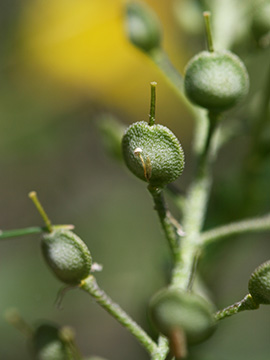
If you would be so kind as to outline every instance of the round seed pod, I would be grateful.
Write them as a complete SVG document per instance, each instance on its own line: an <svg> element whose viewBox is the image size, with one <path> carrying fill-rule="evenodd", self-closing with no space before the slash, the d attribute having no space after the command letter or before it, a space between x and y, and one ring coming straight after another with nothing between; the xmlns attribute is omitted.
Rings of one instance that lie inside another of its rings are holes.
<svg viewBox="0 0 270 360"><path fill-rule="evenodd" d="M270 304L270 259L255 269L250 278L248 286L249 291L252 297L257 304Z"/></svg>
<svg viewBox="0 0 270 360"><path fill-rule="evenodd" d="M150 316L154 325L158 331L169 338L171 337L172 332L178 329L183 331L189 344L193 344L198 343L208 338L213 332L215 328L212 305L200 296L193 293L189 293L173 289L163 289L153 297L150 303Z"/></svg>
<svg viewBox="0 0 270 360"><path fill-rule="evenodd" d="M122 142L122 147L124 159L127 166L134 175L155 187L162 187L178 178L182 173L184 166L184 153L178 140L175 136L167 127L160 125L149 125L147 122L141 121L133 124L126 130Z"/></svg>
<svg viewBox="0 0 270 360"><path fill-rule="evenodd" d="M185 92L190 101L197 105L214 112L222 112L229 109L235 105L247 94L249 86L249 80L246 68L242 61L234 54L228 51L213 52L203 51L190 60L186 68L184 82Z"/></svg>
<svg viewBox="0 0 270 360"><path fill-rule="evenodd" d="M35 357L36 360L65 360L72 359L70 352L68 348L65 343L61 339L59 333L60 329L56 326L51 324L43 324L36 328L32 341Z"/></svg>
<svg viewBox="0 0 270 360"><path fill-rule="evenodd" d="M131 2L127 4L126 11L126 25L128 37L131 43L143 51L149 52L161 46L161 41L162 35L161 26L158 18L151 8L150 8L144 4L142 4L135 2Z"/></svg>
<svg viewBox="0 0 270 360"><path fill-rule="evenodd" d="M62 229L60 230L56 230L50 233L44 233L42 241L42 252L47 263L57 278L67 284L72 285L78 284L90 274L92 260L90 252L86 245L77 235L70 231Z"/></svg>
<svg viewBox="0 0 270 360"><path fill-rule="evenodd" d="M270 1L268 0L261 2L258 6L257 5L253 14L252 25L252 31L257 41L260 41L260 39L266 36L270 36Z"/></svg>

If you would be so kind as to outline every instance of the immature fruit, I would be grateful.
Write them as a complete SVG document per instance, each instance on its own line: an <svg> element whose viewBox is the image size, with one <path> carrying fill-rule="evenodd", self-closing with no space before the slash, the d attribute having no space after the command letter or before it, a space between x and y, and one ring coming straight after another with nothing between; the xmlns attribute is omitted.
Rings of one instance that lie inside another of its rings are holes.
<svg viewBox="0 0 270 360"><path fill-rule="evenodd" d="M59 330L60 330L57 326L49 324L41 324L36 330L33 337L33 345L35 357L36 360L65 360L72 359L71 355L67 346L61 339L59 334Z"/></svg>
<svg viewBox="0 0 270 360"><path fill-rule="evenodd" d="M148 7L144 4L141 4L136 2L132 2L127 4L127 9L126 7L127 14L126 23L128 36L131 43L143 51L148 52L160 47L162 35L161 28L159 20L154 12Z"/></svg>
<svg viewBox="0 0 270 360"><path fill-rule="evenodd" d="M169 338L171 337L173 331L179 329L183 331L189 344L199 343L207 338L213 333L215 326L212 310L212 306L204 299L200 296L193 293L189 293L173 289L163 289L153 297L150 303L150 315L153 323L158 331Z"/></svg>
<svg viewBox="0 0 270 360"><path fill-rule="evenodd" d="M257 304L270 304L270 260L258 266L252 274L250 278L248 286L249 290L250 293L252 297Z"/></svg>
<svg viewBox="0 0 270 360"><path fill-rule="evenodd" d="M156 187L161 187L177 179L182 173L184 166L184 154L181 146L178 140L172 132L167 127L160 125L150 125L143 121L132 124L126 131L122 141L123 156L127 166L134 175Z"/></svg>
<svg viewBox="0 0 270 360"><path fill-rule="evenodd" d="M186 68L184 82L185 92L188 98L195 104L214 112L222 112L232 107L236 104L247 94L249 86L249 81L247 72L245 67L241 60L235 55L229 51L213 52L203 51L191 59Z"/></svg>
<svg viewBox="0 0 270 360"><path fill-rule="evenodd" d="M270 36L270 0L266 0L257 5L253 14L252 25L252 30L255 37L257 41L266 36Z"/></svg>
<svg viewBox="0 0 270 360"><path fill-rule="evenodd" d="M77 235L70 231L61 229L63 230L54 230L53 232L44 234L42 241L42 251L46 261L58 279L59 279L65 283L72 285L78 284L90 274L92 260L90 252L85 244Z"/></svg>

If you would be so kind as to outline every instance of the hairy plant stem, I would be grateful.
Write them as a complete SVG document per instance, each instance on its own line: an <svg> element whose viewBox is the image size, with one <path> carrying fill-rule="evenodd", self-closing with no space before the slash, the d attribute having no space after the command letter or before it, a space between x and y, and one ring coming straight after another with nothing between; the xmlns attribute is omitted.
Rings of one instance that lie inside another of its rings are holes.
<svg viewBox="0 0 270 360"><path fill-rule="evenodd" d="M228 237L241 234L253 232L259 232L263 231L270 230L270 213L262 217L249 219L238 222L232 223L227 225L221 226L211 230L203 232L201 236L201 241L203 246L206 246L214 242L220 241Z"/></svg>
<svg viewBox="0 0 270 360"><path fill-rule="evenodd" d="M7 230L4 231L0 230L0 240L3 239L22 236L28 235L41 233L48 232L48 230L47 226L43 226L45 227L30 227L21 229ZM74 225L70 225L68 224L66 225L54 225L52 226L52 230L63 229L70 230L74 229Z"/></svg>
<svg viewBox="0 0 270 360"><path fill-rule="evenodd" d="M233 315L245 310L254 310L259 308L259 305L255 302L250 294L248 294L240 301L217 312L216 311L215 318L217 320L221 320L225 318Z"/></svg>
<svg viewBox="0 0 270 360"><path fill-rule="evenodd" d="M187 195L183 209L183 229L186 235L179 244L177 260L174 267L172 276L171 287L180 288L186 290L191 290L192 287L198 259L200 255L201 247L200 235L204 221L211 183L211 179L209 165L210 165L211 141L219 118L219 114L211 113L209 111L208 116L209 121L207 134L205 134L201 148L201 152L198 158L198 164L195 176Z"/></svg>
<svg viewBox="0 0 270 360"><path fill-rule="evenodd" d="M154 207L158 214L161 225L163 229L173 255L174 261L178 261L179 251L178 252L179 245L179 241L180 237L179 232L181 229L180 225L173 217L167 208L164 198L163 193L163 189L153 187L149 184L148 189L154 201L155 207Z"/></svg>
<svg viewBox="0 0 270 360"><path fill-rule="evenodd" d="M93 297L100 306L101 306L109 313L132 334L133 334L148 352L154 360L161 360L164 358L156 356L159 352L158 346L140 326L117 304L113 302L111 298L99 287L94 276L91 275L80 283L80 288L85 291Z"/></svg>

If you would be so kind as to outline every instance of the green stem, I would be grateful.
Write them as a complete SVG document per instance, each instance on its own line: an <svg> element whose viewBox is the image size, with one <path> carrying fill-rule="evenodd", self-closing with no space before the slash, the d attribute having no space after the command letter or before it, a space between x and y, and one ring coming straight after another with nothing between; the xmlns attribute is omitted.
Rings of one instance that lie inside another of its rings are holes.
<svg viewBox="0 0 270 360"><path fill-rule="evenodd" d="M179 247L179 243L181 231L181 227L168 210L165 202L162 189L153 187L149 184L148 189L154 201L155 206L155 210L157 211L160 221L162 227L164 231L165 235L167 239L175 261L176 262L178 261L179 251L178 252Z"/></svg>
<svg viewBox="0 0 270 360"><path fill-rule="evenodd" d="M84 358L83 357L75 341L75 335L73 329L67 326L65 326L60 329L60 337L61 339L65 344L69 350L70 354L70 360L81 360Z"/></svg>
<svg viewBox="0 0 270 360"><path fill-rule="evenodd" d="M189 191L183 212L183 228L186 234L186 235L182 240L179 247L177 260L173 273L171 286L184 289L186 290L190 288L193 281L194 273L196 269L196 264L200 251L200 233L204 220L210 187L210 181L208 173L206 171L200 178L196 178Z"/></svg>
<svg viewBox="0 0 270 360"><path fill-rule="evenodd" d="M7 322L8 322L23 334L27 339L31 339L33 337L34 333L34 328L23 319L19 312L15 309L8 309L5 313L5 315L4 315Z"/></svg>
<svg viewBox="0 0 270 360"><path fill-rule="evenodd" d="M148 352L152 356L154 357L158 351L158 346L140 326L125 312L121 308L118 304L114 303L111 299L98 285L94 277L91 275L80 283L80 288L82 289L92 296L100 306L101 306L116 319L116 320L133 334Z"/></svg>
<svg viewBox="0 0 270 360"><path fill-rule="evenodd" d="M206 112L205 110L195 106L188 100L184 93L184 82L183 78L179 72L175 68L172 64L166 52L162 49L157 49L149 54L151 59L156 65L164 77L168 84L169 84L186 108L194 118L196 122L195 136L194 141L194 149L197 154L201 153L203 147L204 141L204 136L207 131L207 125Z"/></svg>
<svg viewBox="0 0 270 360"><path fill-rule="evenodd" d="M207 43L208 51L210 52L214 52L213 42L212 35L211 27L210 23L210 19L211 13L209 11L205 11L203 14L205 20L205 24L207 39Z"/></svg>
<svg viewBox="0 0 270 360"><path fill-rule="evenodd" d="M214 242L216 242L232 236L247 233L254 232L258 232L270 230L270 213L264 216L259 218L248 219L243 221L237 222L222 226L216 228L208 231L203 232L201 236L201 243L206 246Z"/></svg>
<svg viewBox="0 0 270 360"><path fill-rule="evenodd" d="M31 227L20 229L9 230L1 231L0 229L0 239L3 239L16 237L28 235L41 233L48 232L48 230L47 226L43 226L45 227ZM70 224L66 225L54 225L52 226L52 230L63 229L71 230L74 229L74 225L68 225Z"/></svg>
<svg viewBox="0 0 270 360"><path fill-rule="evenodd" d="M150 126L154 125L155 121L155 117L156 99L156 87L157 83L156 82L152 82L150 83L151 87L151 98L150 107L149 120L149 124Z"/></svg>
<svg viewBox="0 0 270 360"><path fill-rule="evenodd" d="M208 128L207 135L204 140L205 142L204 146L200 155L199 154L198 167L198 171L205 171L206 168L207 170L208 164L206 163L210 163L210 149L210 144L216 129L221 117L221 113L216 113L209 111L208 114Z"/></svg>
<svg viewBox="0 0 270 360"><path fill-rule="evenodd" d="M49 218L39 200L35 191L33 191L29 193L29 197L33 202L41 216L42 217L45 224L47 228L47 231L51 232L53 231L51 222Z"/></svg>
<svg viewBox="0 0 270 360"><path fill-rule="evenodd" d="M163 336L159 336L158 341L158 351L154 354L152 355L151 360L165 360L169 351L169 343L167 338Z"/></svg>
<svg viewBox="0 0 270 360"><path fill-rule="evenodd" d="M215 318L217 320L221 320L225 318L233 315L245 310L254 310L259 308L259 304L255 303L251 295L247 294L241 301L237 302L236 303L217 312L216 311Z"/></svg>
<svg viewBox="0 0 270 360"><path fill-rule="evenodd" d="M200 235L203 226L210 190L211 180L209 167L211 158L210 157L212 140L217 123L219 118L219 114L209 112L208 115L209 122L207 135L203 137L203 141L200 147L200 152L198 155L198 165L194 180L189 190L183 209L183 229L186 234L179 245L177 260L173 273L171 284L172 287L181 288L187 290L191 290L196 270L198 260L201 252ZM194 135L199 139L198 133ZM195 145L196 147L198 144L198 139Z"/></svg>

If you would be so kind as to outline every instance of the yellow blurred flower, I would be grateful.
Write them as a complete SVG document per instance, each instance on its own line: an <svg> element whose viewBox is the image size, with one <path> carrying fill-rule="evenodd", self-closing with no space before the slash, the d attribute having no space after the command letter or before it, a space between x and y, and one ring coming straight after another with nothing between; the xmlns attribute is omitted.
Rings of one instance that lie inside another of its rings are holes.
<svg viewBox="0 0 270 360"><path fill-rule="evenodd" d="M128 42L124 29L124 9L125 1L119 0L30 0L25 8L22 19L21 30L23 45L23 54L24 60L30 68L36 68L38 72L62 82L86 91L96 101L119 107L123 110L130 112L131 108L136 111L143 104L149 104L149 82L155 80L162 83L163 79L155 67L148 58ZM170 9L169 4L165 4L161 1L157 1L154 6L162 12L165 8ZM164 17L169 17L167 12ZM170 103L167 108L172 108Z"/></svg>

